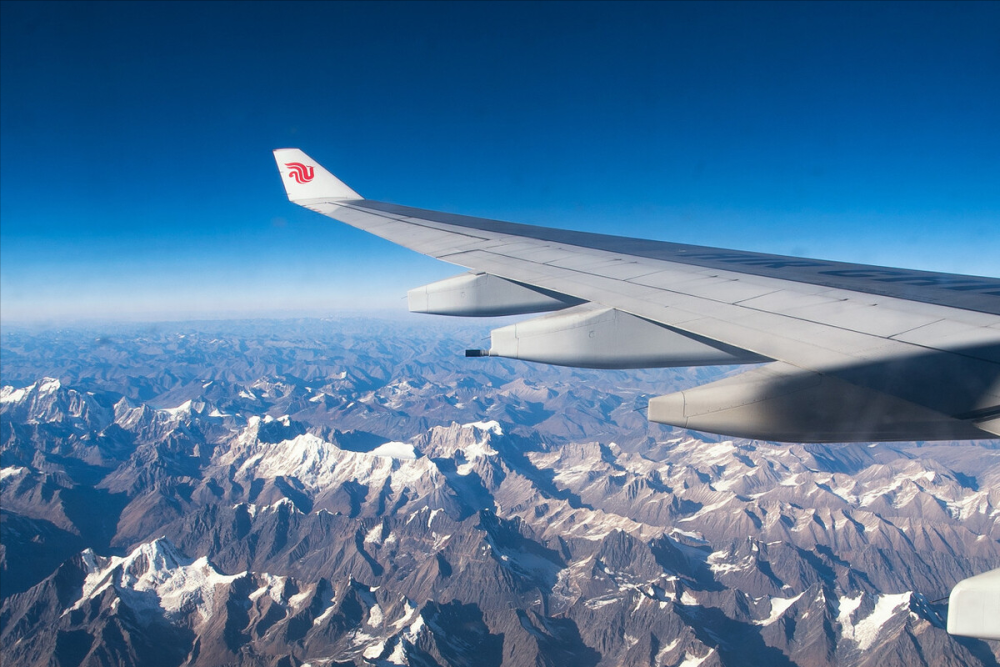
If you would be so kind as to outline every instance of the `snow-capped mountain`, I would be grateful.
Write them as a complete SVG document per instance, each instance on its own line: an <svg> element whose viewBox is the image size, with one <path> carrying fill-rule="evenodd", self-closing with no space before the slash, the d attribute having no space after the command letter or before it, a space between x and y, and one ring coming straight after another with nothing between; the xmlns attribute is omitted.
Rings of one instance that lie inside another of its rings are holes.
<svg viewBox="0 0 1000 667"><path fill-rule="evenodd" d="M997 442L798 446L704 437L647 423L641 412L646 397L680 388L711 369L619 372L554 369L504 361L467 360L454 354L453 339L474 340L483 333L467 325L425 330L359 322L287 322L189 326L106 335L5 333L0 415L0 493L2 497L2 654L11 664L217 665L439 664L667 665L993 665L999 656L987 642L955 639L944 631L944 598L956 580L1000 565L1000 449Z"/></svg>

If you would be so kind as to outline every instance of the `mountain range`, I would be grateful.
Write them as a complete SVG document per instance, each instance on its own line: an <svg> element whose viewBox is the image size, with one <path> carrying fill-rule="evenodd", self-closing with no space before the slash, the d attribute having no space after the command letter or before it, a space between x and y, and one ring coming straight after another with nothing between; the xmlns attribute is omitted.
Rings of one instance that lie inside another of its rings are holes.
<svg viewBox="0 0 1000 667"><path fill-rule="evenodd" d="M482 324L360 318L184 323L47 329L5 328L0 333L0 531L0 649L5 663L23 665L700 665L997 665L1000 649L995 643L949 636L944 629L949 589L962 578L1000 567L1000 442L793 445L723 438L649 424L642 410L649 399L731 373L728 368L592 371L460 356L489 332Z"/></svg>

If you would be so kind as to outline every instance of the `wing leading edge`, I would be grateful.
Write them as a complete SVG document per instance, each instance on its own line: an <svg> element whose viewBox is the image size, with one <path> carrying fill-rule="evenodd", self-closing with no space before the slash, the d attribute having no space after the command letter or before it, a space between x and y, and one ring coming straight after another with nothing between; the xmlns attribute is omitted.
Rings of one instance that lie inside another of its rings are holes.
<svg viewBox="0 0 1000 667"><path fill-rule="evenodd" d="M274 154L290 201L416 251L465 268L469 273L410 291L410 308L417 312L470 316L549 313L493 332L491 350L470 351L470 356L502 356L564 365L623 368L717 364L763 364L734 377L651 400L648 414L652 421L717 433L778 441L829 442L990 438L1000 434L1000 280L779 256L551 229L442 213L365 200L299 149L278 149Z"/></svg>

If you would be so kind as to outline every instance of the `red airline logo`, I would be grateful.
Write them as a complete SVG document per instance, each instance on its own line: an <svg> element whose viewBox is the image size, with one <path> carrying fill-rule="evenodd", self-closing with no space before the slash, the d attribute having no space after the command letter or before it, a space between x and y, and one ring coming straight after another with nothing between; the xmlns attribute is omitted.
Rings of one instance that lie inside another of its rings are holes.
<svg viewBox="0 0 1000 667"><path fill-rule="evenodd" d="M314 177L314 168L297 162L287 163L284 165L290 170L289 177L295 180L297 183L302 184L310 182Z"/></svg>

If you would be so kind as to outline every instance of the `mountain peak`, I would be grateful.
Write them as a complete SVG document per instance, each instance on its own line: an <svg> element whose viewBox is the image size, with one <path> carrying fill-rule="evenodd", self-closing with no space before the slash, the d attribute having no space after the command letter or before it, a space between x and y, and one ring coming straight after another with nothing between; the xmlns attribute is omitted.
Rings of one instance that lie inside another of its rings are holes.
<svg viewBox="0 0 1000 667"><path fill-rule="evenodd" d="M497 436L501 436L504 434L501 426L496 420L490 420L488 421L479 421L470 423L462 424L462 429L474 429L485 432L491 432Z"/></svg>

